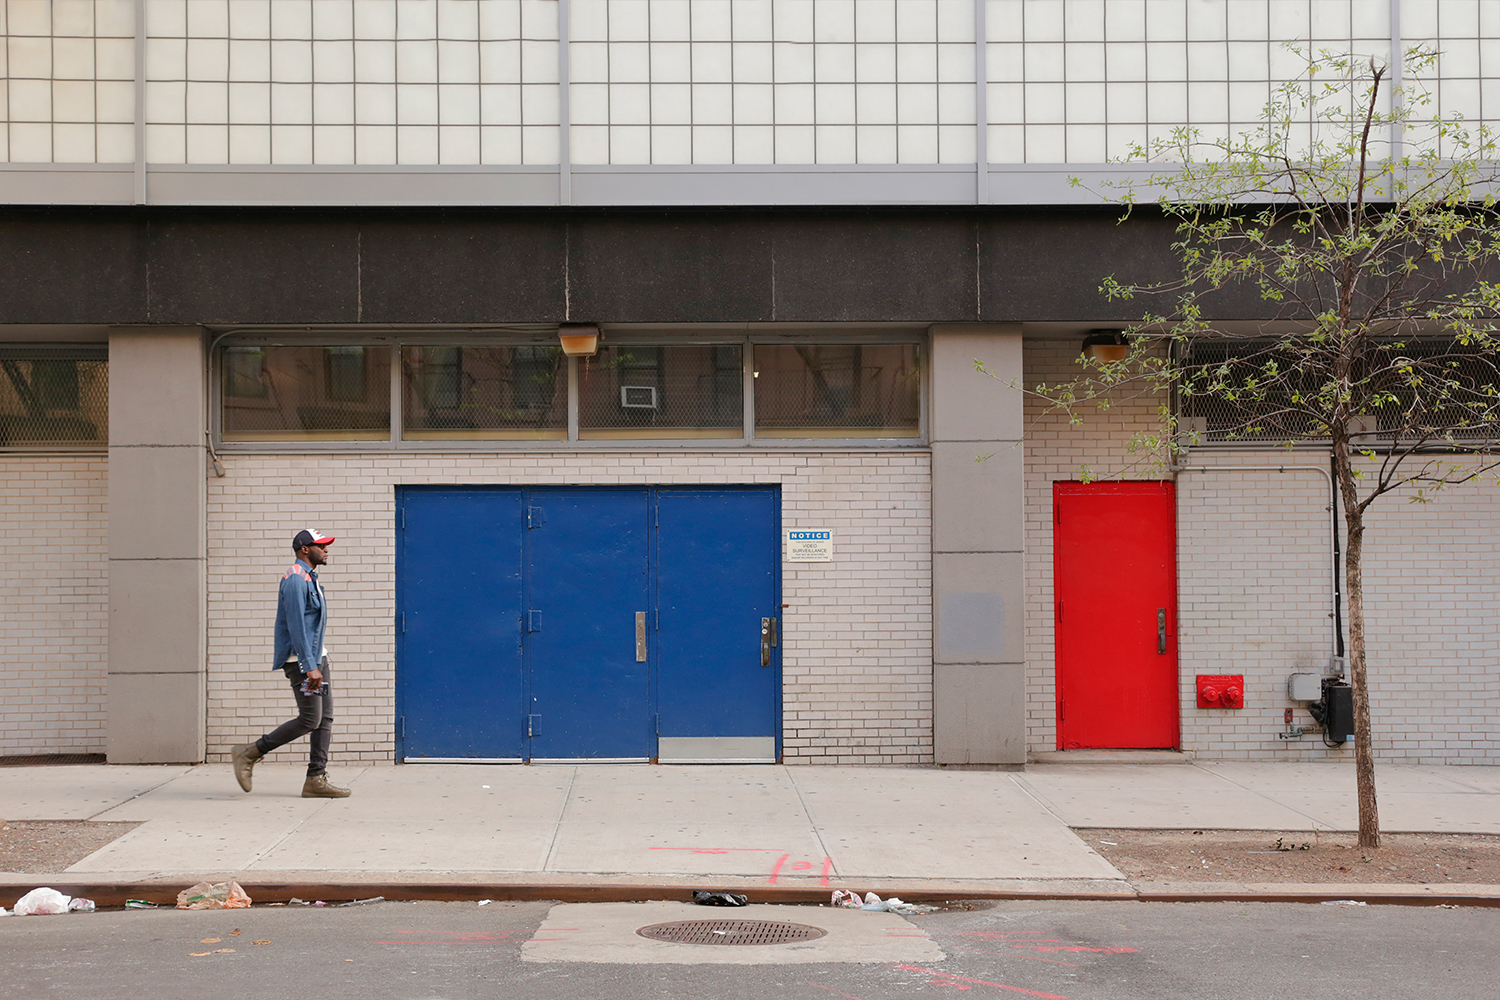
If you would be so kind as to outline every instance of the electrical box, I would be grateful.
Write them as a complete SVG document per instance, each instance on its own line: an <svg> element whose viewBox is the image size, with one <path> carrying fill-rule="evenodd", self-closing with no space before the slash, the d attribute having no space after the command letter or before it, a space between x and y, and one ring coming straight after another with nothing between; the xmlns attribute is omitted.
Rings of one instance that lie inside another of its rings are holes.
<svg viewBox="0 0 1500 1000"><path fill-rule="evenodd" d="M1340 682L1335 678L1326 678L1323 683L1323 692L1325 737L1329 740L1341 743L1354 740L1354 712L1351 686Z"/></svg>
<svg viewBox="0 0 1500 1000"><path fill-rule="evenodd" d="M1318 701L1322 696L1322 683L1323 675L1314 673L1299 673L1292 673L1288 680L1287 694L1290 700L1299 701Z"/></svg>

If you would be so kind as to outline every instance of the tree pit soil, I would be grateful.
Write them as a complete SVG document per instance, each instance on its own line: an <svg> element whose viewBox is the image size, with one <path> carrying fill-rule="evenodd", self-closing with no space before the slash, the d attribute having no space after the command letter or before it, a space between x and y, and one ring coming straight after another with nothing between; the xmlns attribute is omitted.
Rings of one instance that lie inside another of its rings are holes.
<svg viewBox="0 0 1500 1000"><path fill-rule="evenodd" d="M1355 833L1147 830L1078 828L1074 832L1132 882L1335 883L1437 884L1500 884L1500 836L1467 834L1383 834L1379 850L1361 850Z"/></svg>
<svg viewBox="0 0 1500 1000"><path fill-rule="evenodd" d="M140 822L114 822L33 820L29 821L0 821L0 872L58 874L139 826Z"/></svg>

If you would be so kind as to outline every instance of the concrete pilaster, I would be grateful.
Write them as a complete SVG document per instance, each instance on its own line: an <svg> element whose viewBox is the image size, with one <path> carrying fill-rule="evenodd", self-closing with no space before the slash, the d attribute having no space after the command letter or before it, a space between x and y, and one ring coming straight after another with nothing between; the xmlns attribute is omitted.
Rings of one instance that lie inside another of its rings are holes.
<svg viewBox="0 0 1500 1000"><path fill-rule="evenodd" d="M110 337L108 760L112 763L197 762L204 758L206 687L206 551L205 356L203 332L198 326L112 329Z"/></svg>
<svg viewBox="0 0 1500 1000"><path fill-rule="evenodd" d="M931 327L929 434L932 442L935 761L941 764L1025 764L1024 576L1023 569L1024 510L1022 432L1022 394L1017 387L1022 373L1021 330L1019 324L952 324ZM983 360L995 379L975 370L975 360Z"/></svg>

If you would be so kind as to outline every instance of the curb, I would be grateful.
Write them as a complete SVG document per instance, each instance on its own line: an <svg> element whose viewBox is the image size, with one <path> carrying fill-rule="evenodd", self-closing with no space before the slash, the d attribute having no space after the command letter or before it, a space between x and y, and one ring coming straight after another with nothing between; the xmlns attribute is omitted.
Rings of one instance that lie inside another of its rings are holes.
<svg viewBox="0 0 1500 1000"><path fill-rule="evenodd" d="M467 902L471 901L634 902L652 900L691 901L692 889L680 885L644 884L376 882L239 882L255 904L286 903L295 898L336 903L381 896L388 901ZM1020 891L971 889L887 889L884 895L895 895L908 902L936 903L960 900L993 902L1069 900L1105 902L1182 903L1192 902L1291 903L1317 904L1342 900L1370 905L1500 907L1500 886L1490 893L1419 892L1413 886L1373 885L1356 892L1343 885L1339 891L1248 891L1232 886L1224 890L1158 891L1130 887L1119 891ZM42 883L70 896L90 898L100 907L123 907L127 900L137 899L165 906L174 906L178 891L200 879L96 883L48 880L38 881L0 880L0 900L12 901ZM774 887L705 882L703 887L747 894L754 903L803 905L827 903L831 890L821 887Z"/></svg>

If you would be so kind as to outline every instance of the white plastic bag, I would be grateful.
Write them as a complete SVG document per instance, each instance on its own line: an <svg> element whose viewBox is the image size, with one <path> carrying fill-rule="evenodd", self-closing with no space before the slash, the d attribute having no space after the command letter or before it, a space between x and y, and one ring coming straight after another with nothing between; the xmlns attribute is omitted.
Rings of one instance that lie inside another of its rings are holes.
<svg viewBox="0 0 1500 1000"><path fill-rule="evenodd" d="M245 908L251 906L251 899L236 881L232 880L224 883L212 883L202 882L182 891L178 895L176 905L178 909L206 909Z"/></svg>
<svg viewBox="0 0 1500 1000"><path fill-rule="evenodd" d="M32 890L18 900L13 908L16 915L49 915L67 913L72 898L50 888L41 887Z"/></svg>
<svg viewBox="0 0 1500 1000"><path fill-rule="evenodd" d="M861 908L862 902L858 894L848 890L835 890L832 895L831 906L843 908Z"/></svg>
<svg viewBox="0 0 1500 1000"><path fill-rule="evenodd" d="M889 911L903 915L920 915L933 912L940 908L934 906L904 902L897 897L890 897L884 901L885 908Z"/></svg>

